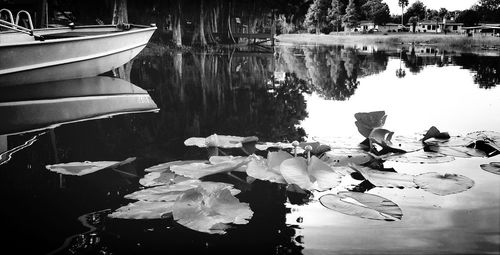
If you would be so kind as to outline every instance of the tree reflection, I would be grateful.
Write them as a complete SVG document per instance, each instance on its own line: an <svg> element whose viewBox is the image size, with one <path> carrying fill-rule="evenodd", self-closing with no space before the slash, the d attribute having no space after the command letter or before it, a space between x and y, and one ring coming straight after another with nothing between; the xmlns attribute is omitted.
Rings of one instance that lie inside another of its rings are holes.
<svg viewBox="0 0 500 255"><path fill-rule="evenodd" d="M309 81L309 85L312 91L317 93L325 99L342 101L347 100L354 94L359 84L358 78L369 75L378 73L386 69L388 57L384 52L362 50L351 47L339 46L333 46L329 47L323 46L319 47L307 46L298 50L290 50L286 47L278 48L278 69L296 73L299 78Z"/></svg>
<svg viewBox="0 0 500 255"><path fill-rule="evenodd" d="M402 60L403 48L400 52L399 57L399 69L396 70L396 76L399 78L404 78L406 75L406 71L404 69L403 70L401 66L402 62Z"/></svg>
<svg viewBox="0 0 500 255"><path fill-rule="evenodd" d="M500 62L497 57L487 56L481 56L473 54L462 54L453 58L454 62L459 65L463 67L472 71L474 79L474 83L478 84L480 88L488 89L500 84Z"/></svg>

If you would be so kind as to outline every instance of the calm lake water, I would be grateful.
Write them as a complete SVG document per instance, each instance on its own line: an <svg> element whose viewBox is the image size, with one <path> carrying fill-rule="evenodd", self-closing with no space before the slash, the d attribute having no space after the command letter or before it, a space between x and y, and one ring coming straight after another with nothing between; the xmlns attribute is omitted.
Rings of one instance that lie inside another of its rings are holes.
<svg viewBox="0 0 500 255"><path fill-rule="evenodd" d="M403 212L403 220L393 222L364 219L342 214L325 208L317 201L301 204L293 203L293 195L277 184L261 181L250 184L220 174L207 179L232 183L243 192L236 196L243 202L249 203L254 215L248 224L236 226L225 235L208 235L188 229L170 219L154 220L121 220L107 218L107 214L130 201L122 197L141 188L138 180L145 174L144 169L153 165L179 159L207 159L207 151L183 146L184 139L218 134L259 137L259 141L271 142L315 139L325 141L347 140L356 143L363 140L354 123L354 113L384 110L388 116L385 128L405 136L421 135L432 125L455 136L483 130L500 132L500 59L499 55L451 52L429 47L279 45L273 49L264 47L220 50L209 52L175 52L152 46L147 48L121 71L120 77L145 90L161 110L157 113L137 113L65 124L51 129L31 132L14 131L18 134L0 136L0 148L2 152L20 145L39 135L8 157L3 153L0 168L0 189L4 199L1 211L3 232L2 245L24 254L165 254L221 253L300 254L500 254L500 176L482 170L479 165L500 160L500 156L485 158L458 158L453 162L438 164L418 164L386 162L384 167L394 167L398 172L415 175L426 172L455 173L470 177L476 183L472 188L459 194L440 196L418 189L373 188L368 192L388 198L400 206ZM136 156L135 161L117 171L105 170L84 176L63 176L44 169L47 164L88 161L122 160ZM16 100L6 91L1 92L2 102ZM33 118L18 113L20 121Z"/></svg>

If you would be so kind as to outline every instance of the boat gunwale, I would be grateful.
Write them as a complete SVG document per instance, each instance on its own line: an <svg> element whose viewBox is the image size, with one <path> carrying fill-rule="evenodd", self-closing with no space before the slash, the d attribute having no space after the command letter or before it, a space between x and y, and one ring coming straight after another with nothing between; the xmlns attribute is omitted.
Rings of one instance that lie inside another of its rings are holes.
<svg viewBox="0 0 500 255"><path fill-rule="evenodd" d="M0 44L0 49L4 48L13 47L17 47L37 45L46 44L67 42L88 40L104 38L111 37L116 37L124 35L140 33L147 31L155 30L158 28L155 26L149 26L130 24L131 28L128 30L120 30L100 35L93 35L78 37L62 38L58 39L38 40L25 42L13 43ZM98 29L109 28L116 28L116 25L93 25L89 26L78 26L74 28L68 28L71 32L79 29L94 28ZM44 30L42 31L51 30L61 30L61 28L49 28L47 29L40 29L34 30L34 32ZM17 32L6 32L9 33L19 33ZM137 28L139 29L132 29Z"/></svg>

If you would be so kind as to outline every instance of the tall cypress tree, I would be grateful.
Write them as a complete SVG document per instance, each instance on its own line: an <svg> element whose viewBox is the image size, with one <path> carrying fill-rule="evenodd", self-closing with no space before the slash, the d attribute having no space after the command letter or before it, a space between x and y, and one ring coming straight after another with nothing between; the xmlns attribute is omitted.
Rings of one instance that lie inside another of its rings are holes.
<svg viewBox="0 0 500 255"><path fill-rule="evenodd" d="M357 1L355 0L349 0L349 4L347 6L346 10L346 14L343 16L342 21L345 27L351 29L356 27L359 25L360 17L359 12L360 14L359 8L357 5Z"/></svg>

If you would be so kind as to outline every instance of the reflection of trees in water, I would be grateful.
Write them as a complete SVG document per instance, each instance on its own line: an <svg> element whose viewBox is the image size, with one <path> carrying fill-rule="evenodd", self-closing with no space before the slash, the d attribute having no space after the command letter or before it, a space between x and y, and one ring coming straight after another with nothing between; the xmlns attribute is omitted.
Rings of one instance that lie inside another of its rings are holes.
<svg viewBox="0 0 500 255"><path fill-rule="evenodd" d="M161 109L156 124L150 126L151 133L150 138L174 148L183 147L182 142L187 138L193 136L207 136L214 133L244 136L257 135L261 141L279 141L285 139L301 140L306 132L297 126L307 115L303 93L307 91L306 82L288 73L285 81L274 85L272 79L274 71L274 56L270 54L253 54L228 50L226 53L183 53L166 51L159 56L147 56L147 53L138 57L132 71L132 82L149 90L152 97Z"/></svg>
<svg viewBox="0 0 500 255"><path fill-rule="evenodd" d="M374 51L367 54L357 49L343 46L334 46L328 47L324 46L318 47L311 46L309 47L304 47L299 51L286 48L278 48L278 53L279 57L278 64L278 69L297 73L299 78L309 81L312 91L316 92L326 99L330 99L343 101L348 99L352 96L359 85L358 78L369 75L378 73L386 69L388 60L387 53Z"/></svg>
<svg viewBox="0 0 500 255"><path fill-rule="evenodd" d="M483 56L475 54L468 54L452 55L445 51L430 47L410 47L410 50L403 50L401 57L407 68L413 73L419 73L425 66L432 65L440 67L450 64L457 65L470 70L474 73L474 82L479 85L480 88L490 88L500 84L500 64L499 57L493 56Z"/></svg>
<svg viewBox="0 0 500 255"><path fill-rule="evenodd" d="M479 85L480 88L488 89L500 84L500 61L499 57L487 56L482 56L471 54L464 54L454 57L453 59L456 64L462 66L463 68L471 70L474 74L474 82Z"/></svg>

